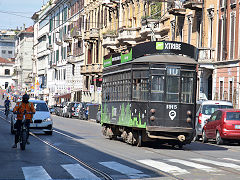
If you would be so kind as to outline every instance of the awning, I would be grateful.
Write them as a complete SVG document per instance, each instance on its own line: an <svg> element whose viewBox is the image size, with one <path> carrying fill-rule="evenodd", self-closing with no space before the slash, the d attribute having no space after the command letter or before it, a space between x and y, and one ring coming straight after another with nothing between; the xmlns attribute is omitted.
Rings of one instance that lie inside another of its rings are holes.
<svg viewBox="0 0 240 180"><path fill-rule="evenodd" d="M65 93L67 94L55 95L54 94L53 98L63 98L70 99L71 97L71 93Z"/></svg>

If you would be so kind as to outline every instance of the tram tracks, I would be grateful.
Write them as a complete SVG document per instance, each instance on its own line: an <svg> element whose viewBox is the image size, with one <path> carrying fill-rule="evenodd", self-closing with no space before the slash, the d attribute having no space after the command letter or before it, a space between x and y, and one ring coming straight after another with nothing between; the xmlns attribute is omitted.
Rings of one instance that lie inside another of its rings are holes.
<svg viewBox="0 0 240 180"><path fill-rule="evenodd" d="M100 178L106 180L113 180L113 178L108 174L90 165L76 157L71 154L66 152L59 148L55 146L51 143L50 142L43 139L39 137L35 134L31 132L30 133L33 137L37 139L43 143L49 146L59 152L66 156L67 156L72 159L73 159L78 162L78 163L84 167L89 170ZM10 123L10 121L5 119L5 117L2 117L0 114L0 118L8 123ZM3 112L3 110L0 110L1 111Z"/></svg>
<svg viewBox="0 0 240 180"><path fill-rule="evenodd" d="M43 143L47 145L66 156L67 156L75 160L82 165L88 169L95 174L107 180L112 180L113 178L109 175L106 173L91 166L74 156L68 153L53 145L53 143L51 143L37 136L36 134L32 133L31 134L32 136L37 139ZM172 155L162 152L160 152L154 149L147 147L140 147L144 150L149 152L158 154L162 156L167 157L172 159L176 159L185 160L185 159L178 156ZM108 149L106 149L103 151L110 153L111 155L115 155L118 157L125 159L127 158L130 162L136 163L136 160L132 158L124 156L125 155L115 152L114 152ZM192 151L189 149L185 147L184 149L183 147L183 151L189 151L194 154L195 154L208 158L215 158L213 159L219 158L212 155L210 155L198 152ZM179 180L182 179L181 177L170 174L166 172L160 171L162 170L155 169L154 171L163 175L167 177L172 177L170 178L175 179ZM240 172L235 171L230 169L222 168L224 167L218 167L218 169L229 173L240 175ZM54 132L66 137L75 141L77 141L78 140L73 137L60 132L54 130ZM0 116L0 118L10 123L10 121L6 120L5 117ZM104 148L103 145L101 148L105 149Z"/></svg>

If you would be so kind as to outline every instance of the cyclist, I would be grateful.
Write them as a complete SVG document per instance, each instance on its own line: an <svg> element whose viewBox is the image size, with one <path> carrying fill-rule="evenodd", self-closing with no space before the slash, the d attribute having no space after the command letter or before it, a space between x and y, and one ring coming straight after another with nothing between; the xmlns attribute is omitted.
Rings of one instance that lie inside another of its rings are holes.
<svg viewBox="0 0 240 180"><path fill-rule="evenodd" d="M4 100L5 112L5 116L7 113L7 111L9 111L11 101L10 103L10 101L8 97L7 97L5 101Z"/></svg>
<svg viewBox="0 0 240 180"><path fill-rule="evenodd" d="M17 148L17 144L19 140L20 131L21 129L21 125L23 118L24 111L25 112L26 112L25 116L27 131L27 144L30 144L28 140L29 134L29 130L30 122L32 122L32 114L26 114L29 113L35 113L36 111L34 107L33 103L29 102L29 95L25 94L24 94L21 102L17 102L17 103L13 110L14 113L17 113L17 120L15 126L15 127L17 130L16 134L15 135L15 144L11 147L13 148Z"/></svg>

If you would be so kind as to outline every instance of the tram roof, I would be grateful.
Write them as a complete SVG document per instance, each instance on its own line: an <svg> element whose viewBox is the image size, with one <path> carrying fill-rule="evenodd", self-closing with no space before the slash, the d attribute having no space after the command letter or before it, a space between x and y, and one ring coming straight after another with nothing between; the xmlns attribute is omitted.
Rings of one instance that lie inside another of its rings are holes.
<svg viewBox="0 0 240 180"><path fill-rule="evenodd" d="M151 62L149 63L176 63L180 64L178 63L187 64L198 64L197 61L196 61L192 58L186 56L176 55L152 55L148 56L144 56L133 60L132 63Z"/></svg>

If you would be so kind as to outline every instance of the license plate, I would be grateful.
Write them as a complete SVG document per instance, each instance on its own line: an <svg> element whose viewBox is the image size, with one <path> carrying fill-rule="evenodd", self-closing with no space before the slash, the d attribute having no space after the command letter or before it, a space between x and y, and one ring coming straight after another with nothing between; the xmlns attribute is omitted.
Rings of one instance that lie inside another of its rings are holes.
<svg viewBox="0 0 240 180"><path fill-rule="evenodd" d="M235 125L235 129L240 129L240 125Z"/></svg>

